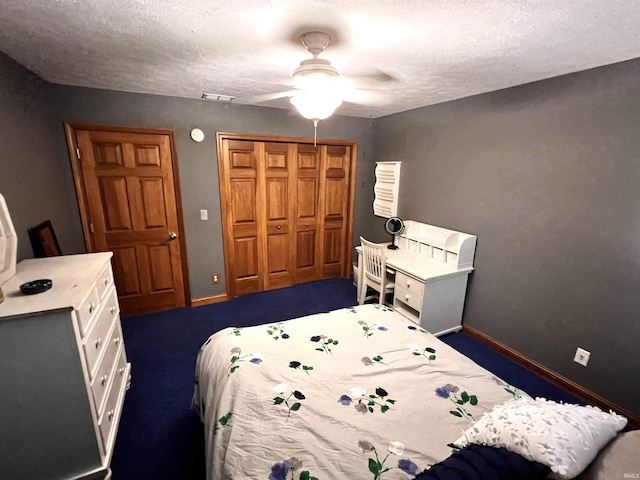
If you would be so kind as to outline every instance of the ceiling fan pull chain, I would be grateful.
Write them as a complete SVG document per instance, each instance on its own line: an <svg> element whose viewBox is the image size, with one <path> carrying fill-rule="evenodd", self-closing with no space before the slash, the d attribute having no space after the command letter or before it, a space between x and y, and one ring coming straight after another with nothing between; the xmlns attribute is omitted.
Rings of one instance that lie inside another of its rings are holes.
<svg viewBox="0 0 640 480"><path fill-rule="evenodd" d="M317 132L317 128L318 120L313 120L314 126L314 147L316 146Z"/></svg>

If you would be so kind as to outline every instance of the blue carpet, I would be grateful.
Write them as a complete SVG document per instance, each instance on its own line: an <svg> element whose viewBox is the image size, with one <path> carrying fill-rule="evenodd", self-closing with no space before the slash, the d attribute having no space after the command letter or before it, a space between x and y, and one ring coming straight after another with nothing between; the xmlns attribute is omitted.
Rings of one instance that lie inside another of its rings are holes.
<svg viewBox="0 0 640 480"><path fill-rule="evenodd" d="M131 387L127 393L112 461L113 480L200 480L205 478L203 428L196 414L190 408L196 357L200 347L212 333L229 326L241 327L278 321L351 306L357 303L355 287L349 279L327 279L282 289L242 296L226 302L193 308L183 308L152 314L123 318L122 325L128 359L132 365ZM506 381L532 395L565 402L578 403L576 399L463 333L453 333L439 338Z"/></svg>
<svg viewBox="0 0 640 480"><path fill-rule="evenodd" d="M534 373L513 362L508 360L501 354L471 337L462 331L445 335L438 338L473 360L511 385L535 397L541 397L559 402L579 404L585 403L563 390L548 382Z"/></svg>

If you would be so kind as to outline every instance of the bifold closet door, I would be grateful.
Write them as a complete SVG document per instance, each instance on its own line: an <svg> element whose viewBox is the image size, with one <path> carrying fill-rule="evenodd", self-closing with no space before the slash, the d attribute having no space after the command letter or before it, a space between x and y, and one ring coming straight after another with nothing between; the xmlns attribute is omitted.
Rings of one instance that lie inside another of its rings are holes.
<svg viewBox="0 0 640 480"><path fill-rule="evenodd" d="M351 148L347 146L339 145L327 145L322 147L323 164L321 182L321 190L319 198L321 217L321 272L322 278L338 277L344 274L347 264L351 261L347 257L347 242L351 242L348 236L350 169Z"/></svg>
<svg viewBox="0 0 640 480"><path fill-rule="evenodd" d="M222 154L219 160L220 181L226 258L228 295L235 296L264 290L264 277L260 269L261 259L264 255L264 243L259 239L260 225L258 206L259 197L264 197L263 188L259 172L259 158L262 154L262 143L239 140L223 140L222 145Z"/></svg>
<svg viewBox="0 0 640 480"><path fill-rule="evenodd" d="M327 145L314 146L300 143L297 147L296 180L297 193L296 210L296 283L344 275L347 259L348 226L351 160L351 148L347 146Z"/></svg>
<svg viewBox="0 0 640 480"><path fill-rule="evenodd" d="M318 279L348 275L347 242L350 246L350 197L351 147L342 145L314 145L303 143L222 138L219 144L219 166L225 251L227 293L230 297L288 286Z"/></svg>
<svg viewBox="0 0 640 480"><path fill-rule="evenodd" d="M321 232L319 204L321 169L321 147L308 144L298 144L296 150L296 200L295 204L296 234L295 283L300 283L320 279L322 273L320 251L321 241Z"/></svg>
<svg viewBox="0 0 640 480"><path fill-rule="evenodd" d="M293 221L295 205L292 188L295 164L295 145L284 143L264 143L264 173L265 197L264 201L265 235L266 240L263 270L265 275L265 290L285 287L294 284L294 271L293 267L295 259L294 240L295 221Z"/></svg>
<svg viewBox="0 0 640 480"><path fill-rule="evenodd" d="M294 257L295 253L293 241L295 227L293 222L295 206L291 184L294 170L295 145L284 143L235 140L224 140L220 168L221 193L223 205L223 220L225 232L228 292L230 296L234 296L288 286L294 284Z"/></svg>

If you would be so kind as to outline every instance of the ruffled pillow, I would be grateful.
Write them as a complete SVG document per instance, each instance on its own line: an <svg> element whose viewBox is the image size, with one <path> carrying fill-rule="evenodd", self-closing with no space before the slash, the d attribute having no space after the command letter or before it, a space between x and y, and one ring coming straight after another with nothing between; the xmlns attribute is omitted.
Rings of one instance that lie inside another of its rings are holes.
<svg viewBox="0 0 640 480"><path fill-rule="evenodd" d="M598 453L627 423L627 419L614 413L606 413L596 407L557 403L541 398L519 398L494 407L492 411L483 415L481 419L463 433L454 443L455 447L462 448L470 444L482 444L490 446L503 447L528 459L539 462L550 467L556 478L563 479L570 479L575 477L585 469Z"/></svg>

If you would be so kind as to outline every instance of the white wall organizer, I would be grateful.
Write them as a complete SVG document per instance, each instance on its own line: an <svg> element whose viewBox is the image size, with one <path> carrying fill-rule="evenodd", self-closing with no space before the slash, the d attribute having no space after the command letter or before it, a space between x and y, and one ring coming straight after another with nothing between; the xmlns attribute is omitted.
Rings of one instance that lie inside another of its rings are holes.
<svg viewBox="0 0 640 480"><path fill-rule="evenodd" d="M409 220L405 222L405 229L402 234L398 236L397 243L400 248L426 257L438 262L445 263L459 270L473 267L477 237L472 235L414 221Z"/></svg>
<svg viewBox="0 0 640 480"><path fill-rule="evenodd" d="M401 162L377 162L375 171L376 181L374 188L374 192L375 196L373 205L374 215L388 218L397 216L399 187L399 183Z"/></svg>

